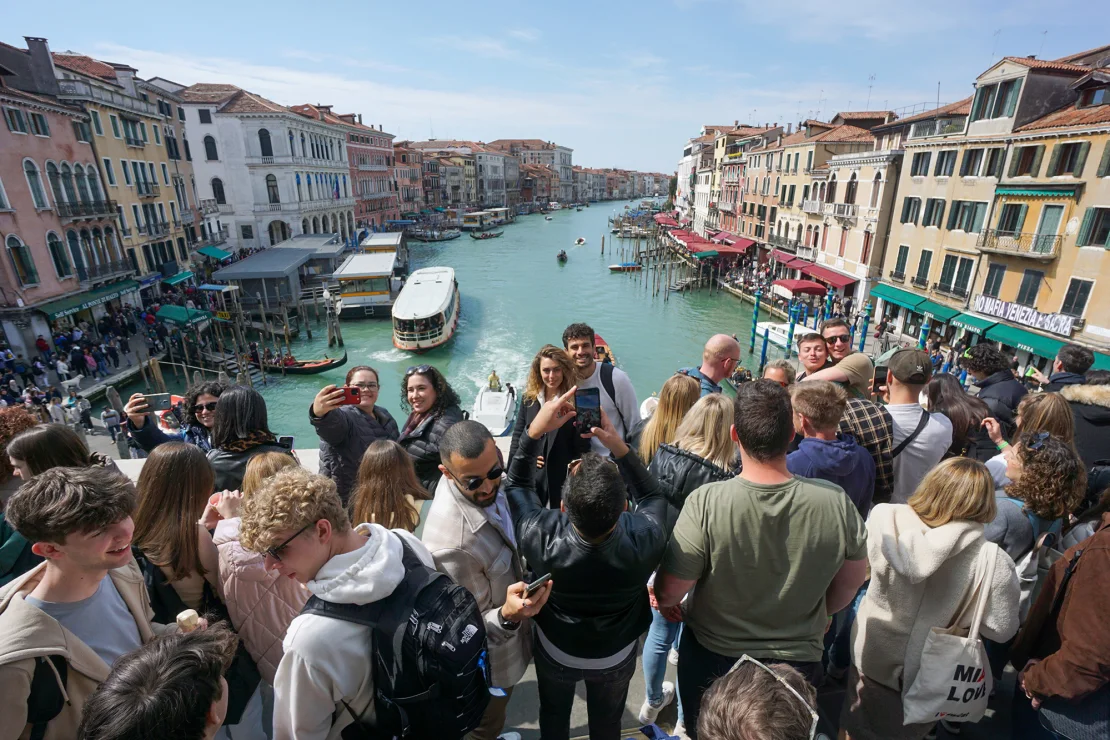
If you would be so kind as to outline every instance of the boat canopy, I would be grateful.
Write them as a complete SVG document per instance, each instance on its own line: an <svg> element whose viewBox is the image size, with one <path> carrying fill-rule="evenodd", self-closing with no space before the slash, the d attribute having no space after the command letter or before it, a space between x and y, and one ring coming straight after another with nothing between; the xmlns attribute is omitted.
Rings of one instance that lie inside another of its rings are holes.
<svg viewBox="0 0 1110 740"><path fill-rule="evenodd" d="M371 277L387 277L391 275L395 264L395 255L387 252L373 252L350 255L333 274L333 278L341 281Z"/></svg>
<svg viewBox="0 0 1110 740"><path fill-rule="evenodd" d="M411 274L397 299L392 310L392 315L395 320L413 320L431 317L444 312L452 303L455 289L455 271L449 267L437 266L417 270Z"/></svg>

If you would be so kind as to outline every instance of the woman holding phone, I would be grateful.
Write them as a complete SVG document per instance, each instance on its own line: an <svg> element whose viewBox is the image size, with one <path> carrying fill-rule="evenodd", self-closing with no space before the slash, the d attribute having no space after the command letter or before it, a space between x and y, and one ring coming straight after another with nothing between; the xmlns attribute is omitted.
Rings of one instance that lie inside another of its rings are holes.
<svg viewBox="0 0 1110 740"><path fill-rule="evenodd" d="M434 492L441 476L439 469L440 459L438 445L448 427L464 419L457 393L453 390L441 372L429 365L408 367L402 382L402 407L412 409L397 440L412 458L421 484L430 492Z"/></svg>
<svg viewBox="0 0 1110 740"><path fill-rule="evenodd" d="M357 479L359 466L364 453L373 442L380 440L398 440L399 432L397 422L385 408L376 405L380 393L379 377L376 370L368 366L356 366L349 370L345 379L345 387L327 386L317 394L309 410L309 418L320 440L320 473L334 481L345 506Z"/></svg>
<svg viewBox="0 0 1110 740"><path fill-rule="evenodd" d="M128 430L141 448L148 453L160 445L169 442L181 442L194 445L206 452L212 448L211 432L215 424L217 401L227 387L217 381L205 381L186 390L185 417L181 425L180 434L167 434L161 430L156 422L147 417L151 409L144 394L138 393L132 395L124 408Z"/></svg>

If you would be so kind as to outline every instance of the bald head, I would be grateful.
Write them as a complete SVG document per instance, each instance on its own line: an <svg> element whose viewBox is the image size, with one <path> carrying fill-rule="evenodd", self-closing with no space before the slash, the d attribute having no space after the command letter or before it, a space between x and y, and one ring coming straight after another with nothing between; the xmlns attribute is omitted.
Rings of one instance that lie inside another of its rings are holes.
<svg viewBox="0 0 1110 740"><path fill-rule="evenodd" d="M732 337L725 334L716 334L708 340L703 351L703 363L700 369L701 373L716 383L729 376L740 361L740 344Z"/></svg>

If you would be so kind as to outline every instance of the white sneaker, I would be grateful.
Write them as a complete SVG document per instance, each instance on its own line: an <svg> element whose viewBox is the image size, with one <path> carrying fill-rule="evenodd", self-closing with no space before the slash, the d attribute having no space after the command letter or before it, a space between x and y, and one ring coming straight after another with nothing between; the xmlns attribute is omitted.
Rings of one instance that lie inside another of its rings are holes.
<svg viewBox="0 0 1110 740"><path fill-rule="evenodd" d="M675 725L674 729L671 734L676 737L680 740L690 740L690 739L687 733L683 722L680 722Z"/></svg>
<svg viewBox="0 0 1110 740"><path fill-rule="evenodd" d="M646 698L638 714L638 719L641 724L645 725L654 723L663 709L675 699L675 686L673 682L665 681L662 684L662 692L663 696L661 702L657 705L652 705Z"/></svg>
<svg viewBox="0 0 1110 740"><path fill-rule="evenodd" d="M671 647L668 654L668 662L674 666L678 666L679 660L679 654L677 650Z"/></svg>
<svg viewBox="0 0 1110 740"><path fill-rule="evenodd" d="M521 740L521 734L516 732L509 732L507 733L503 733L498 736L498 740Z"/></svg>

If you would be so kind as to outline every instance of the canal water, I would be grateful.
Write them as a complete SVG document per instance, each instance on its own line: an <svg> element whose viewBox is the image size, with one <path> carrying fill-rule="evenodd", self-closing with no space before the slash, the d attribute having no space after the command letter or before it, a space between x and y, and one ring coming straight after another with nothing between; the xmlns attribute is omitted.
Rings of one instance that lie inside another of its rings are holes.
<svg viewBox="0 0 1110 740"><path fill-rule="evenodd" d="M280 378L261 390L267 401L271 428L277 434L294 434L300 447L316 446L316 439L308 420L308 407L317 390L330 383L341 384L349 367L366 364L378 370L382 386L378 402L403 423L406 414L401 407L401 378L410 365L429 363L443 371L469 411L479 389L494 368L502 380L523 391L531 358L544 343L561 344L561 333L570 322L587 322L609 342L619 366L629 374L640 401L657 391L678 367L699 365L704 341L715 332L735 334L741 339L743 364L755 372L759 359L759 344L751 357L746 350L751 324L751 306L724 292L703 290L654 298L636 274L609 273L608 265L620 261L621 239L612 244L607 219L625 204L607 201L576 212L572 209L553 212L551 222L539 214L518 217L498 239L476 241L464 233L460 239L432 244L410 242L411 269L436 265L454 267L461 292L460 323L455 337L445 346L419 356L393 347L389 320L367 319L344 321L341 326L349 358L346 366L318 375ZM324 327L314 328L312 342L302 338L293 343L293 353L300 359L337 355L343 350L327 348ZM560 248L568 251L568 262L560 265L555 258ZM606 237L606 255L601 254L601 237ZM578 236L586 239L586 245L575 246ZM783 354L772 345L771 357Z"/></svg>

